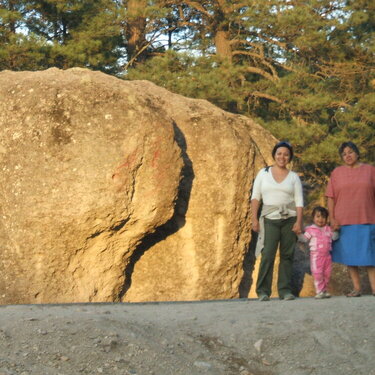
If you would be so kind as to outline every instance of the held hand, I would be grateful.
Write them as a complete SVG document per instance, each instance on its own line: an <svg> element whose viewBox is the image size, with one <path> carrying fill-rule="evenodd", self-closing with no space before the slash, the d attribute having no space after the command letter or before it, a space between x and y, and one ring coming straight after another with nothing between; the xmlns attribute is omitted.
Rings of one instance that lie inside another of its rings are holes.
<svg viewBox="0 0 375 375"><path fill-rule="evenodd" d="M338 221L336 219L332 218L330 220L330 225L333 231L338 231L340 229L340 225Z"/></svg>
<svg viewBox="0 0 375 375"><path fill-rule="evenodd" d="M252 221L252 229L253 231L258 233L260 230L260 225L258 219L256 219Z"/></svg>
<svg viewBox="0 0 375 375"><path fill-rule="evenodd" d="M297 236L301 234L302 233L302 229L300 224L296 222L293 226L292 230Z"/></svg>

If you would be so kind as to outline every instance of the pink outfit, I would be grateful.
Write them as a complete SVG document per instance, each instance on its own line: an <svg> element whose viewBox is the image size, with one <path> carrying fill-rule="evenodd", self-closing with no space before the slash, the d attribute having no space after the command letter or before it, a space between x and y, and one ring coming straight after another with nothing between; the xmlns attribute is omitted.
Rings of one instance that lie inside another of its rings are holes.
<svg viewBox="0 0 375 375"><path fill-rule="evenodd" d="M362 164L354 169L347 166L341 166L334 169L331 175L326 191L326 196L333 199L335 203L334 210L334 215L340 225L369 224L375 224L375 192L374 188L375 184L375 167L367 164Z"/></svg>
<svg viewBox="0 0 375 375"><path fill-rule="evenodd" d="M332 267L332 261L330 252L332 248L332 240L337 238L337 235L329 226L319 227L313 224L305 229L304 237L309 241L310 251L310 265L312 276L313 274L315 288L317 293L326 291L330 278Z"/></svg>

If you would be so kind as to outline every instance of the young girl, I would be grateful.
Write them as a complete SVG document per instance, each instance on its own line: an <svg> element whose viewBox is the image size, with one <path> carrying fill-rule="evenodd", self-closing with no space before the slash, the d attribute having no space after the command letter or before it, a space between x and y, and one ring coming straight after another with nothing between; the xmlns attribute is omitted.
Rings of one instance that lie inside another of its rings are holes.
<svg viewBox="0 0 375 375"><path fill-rule="evenodd" d="M327 291L327 288L331 273L332 265L331 253L332 247L332 241L338 239L338 232L334 232L327 224L328 215L328 211L325 207L316 206L312 212L313 224L305 228L305 233L299 236L299 240L306 243L309 243L310 251L310 266L312 275L314 279L314 283L316 291L315 298L319 299L332 297Z"/></svg>

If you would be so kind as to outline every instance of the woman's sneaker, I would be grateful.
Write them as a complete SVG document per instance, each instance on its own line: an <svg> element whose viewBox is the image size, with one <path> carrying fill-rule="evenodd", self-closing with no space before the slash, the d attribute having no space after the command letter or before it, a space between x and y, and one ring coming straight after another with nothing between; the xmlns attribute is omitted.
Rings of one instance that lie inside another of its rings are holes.
<svg viewBox="0 0 375 375"><path fill-rule="evenodd" d="M287 301L295 300L295 296L293 294L289 293L287 294L282 298Z"/></svg>
<svg viewBox="0 0 375 375"><path fill-rule="evenodd" d="M324 294L324 298L331 298L331 294L326 291L324 291L323 294Z"/></svg>
<svg viewBox="0 0 375 375"><path fill-rule="evenodd" d="M268 301L271 299L266 295L260 295L258 298L258 300L262 302Z"/></svg>

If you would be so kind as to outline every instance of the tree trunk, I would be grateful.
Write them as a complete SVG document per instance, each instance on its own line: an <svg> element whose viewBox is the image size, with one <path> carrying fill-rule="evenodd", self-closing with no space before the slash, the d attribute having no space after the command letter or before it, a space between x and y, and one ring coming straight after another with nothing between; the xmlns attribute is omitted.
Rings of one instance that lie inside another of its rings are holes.
<svg viewBox="0 0 375 375"><path fill-rule="evenodd" d="M127 42L126 49L128 58L128 62L131 65L144 61L147 57L147 52L145 48L147 41L145 37L146 30L146 19L144 15L144 11L147 5L147 0L129 0L127 3L127 17L126 28L125 35L126 33Z"/></svg>
<svg viewBox="0 0 375 375"><path fill-rule="evenodd" d="M215 40L216 51L217 55L230 61L232 60L232 51L229 38L229 32L224 30L220 30L216 32L214 42Z"/></svg>

